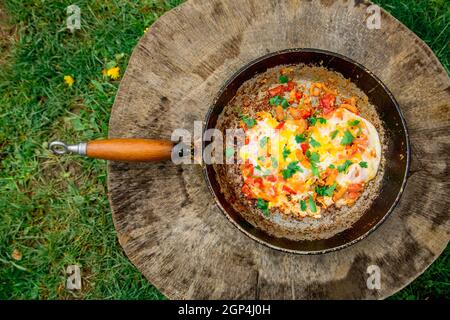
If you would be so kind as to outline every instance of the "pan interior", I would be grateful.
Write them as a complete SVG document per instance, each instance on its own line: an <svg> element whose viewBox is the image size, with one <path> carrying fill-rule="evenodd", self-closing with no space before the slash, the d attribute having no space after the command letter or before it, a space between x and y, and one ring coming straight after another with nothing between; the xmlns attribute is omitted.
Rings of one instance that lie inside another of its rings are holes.
<svg viewBox="0 0 450 320"><path fill-rule="evenodd" d="M226 105L232 100L240 86L246 81L251 79L256 75L264 72L268 69L281 65L300 64L315 66L323 66L329 70L338 72L355 84L358 88L366 94L370 102L375 108L385 130L383 155L385 159L384 170L378 195L357 221L349 228L326 239L304 240L297 240L287 237L279 237L273 236L273 230L265 230L261 225L255 226L255 223L250 223L236 207L228 202L220 187L216 171L212 165L204 165L204 172L209 187L219 207L230 221L243 232L255 240L271 247L290 252L307 254L314 253L322 253L343 248L365 237L379 225L393 209L401 194L405 182L409 164L409 145L406 126L400 110L393 96L377 77L362 66L347 58L327 51L312 49L293 49L269 54L248 64L236 73L222 88L207 115L205 130L216 127L218 118Z"/></svg>

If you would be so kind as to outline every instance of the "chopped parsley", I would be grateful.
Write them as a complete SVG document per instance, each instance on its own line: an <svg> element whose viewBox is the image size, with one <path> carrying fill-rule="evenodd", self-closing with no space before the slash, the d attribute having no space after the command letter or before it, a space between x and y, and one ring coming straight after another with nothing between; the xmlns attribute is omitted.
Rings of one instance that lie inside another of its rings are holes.
<svg viewBox="0 0 450 320"><path fill-rule="evenodd" d="M272 105L280 105L285 109L289 107L289 105L288 101L284 98L278 95L269 99L269 104Z"/></svg>
<svg viewBox="0 0 450 320"><path fill-rule="evenodd" d="M266 159L265 158L264 156L260 156L256 159L262 162Z"/></svg>
<svg viewBox="0 0 450 320"><path fill-rule="evenodd" d="M308 149L306 152L306 155L309 159L311 164L311 168L313 175L319 177L319 171L317 165L320 159L320 155L316 152L310 152Z"/></svg>
<svg viewBox="0 0 450 320"><path fill-rule="evenodd" d="M361 168L368 168L368 163L364 161L361 161L359 164Z"/></svg>
<svg viewBox="0 0 450 320"><path fill-rule="evenodd" d="M309 158L310 162L315 163L319 162L320 160L320 155L316 152L310 152L308 149L306 152L306 156Z"/></svg>
<svg viewBox="0 0 450 320"><path fill-rule="evenodd" d="M269 137L265 136L262 138L261 139L259 143L261 148L264 148L267 143L269 139Z"/></svg>
<svg viewBox="0 0 450 320"><path fill-rule="evenodd" d="M255 124L256 126L256 120L247 116L248 115L243 115L242 117L242 121L246 124L249 129L253 127Z"/></svg>
<svg viewBox="0 0 450 320"><path fill-rule="evenodd" d="M346 173L349 167L349 166L353 164L353 162L349 160L346 160L343 164L338 166L338 172L342 172Z"/></svg>
<svg viewBox="0 0 450 320"><path fill-rule="evenodd" d="M303 172L303 171L298 165L298 161L294 161L290 163L289 163L286 169L282 170L282 173L283 177L285 180L291 177L297 172Z"/></svg>
<svg viewBox="0 0 450 320"><path fill-rule="evenodd" d="M284 75L281 75L279 78L279 82L283 84L288 82L288 77Z"/></svg>
<svg viewBox="0 0 450 320"><path fill-rule="evenodd" d="M332 164L330 164L329 167L331 169L335 169L335 166Z"/></svg>
<svg viewBox="0 0 450 320"><path fill-rule="evenodd" d="M335 139L339 131L340 130L336 130L332 132L331 135L331 139Z"/></svg>
<svg viewBox="0 0 450 320"><path fill-rule="evenodd" d="M311 168L313 175L318 177L320 176L318 168L316 164L315 163L311 163Z"/></svg>
<svg viewBox="0 0 450 320"><path fill-rule="evenodd" d="M304 200L301 200L300 203L300 207L302 211L306 211L307 208L306 203Z"/></svg>
<svg viewBox="0 0 450 320"><path fill-rule="evenodd" d="M311 126L317 125L316 124L318 121L321 124L326 124L327 122L328 121L324 118L320 117L312 117L308 118L308 120Z"/></svg>
<svg viewBox="0 0 450 320"><path fill-rule="evenodd" d="M354 139L354 137L349 130L346 130L344 133L344 135L341 141L341 145L349 145Z"/></svg>
<svg viewBox="0 0 450 320"><path fill-rule="evenodd" d="M306 141L306 138L303 132L302 134L298 135L295 136L295 139L296 143L301 143Z"/></svg>
<svg viewBox="0 0 450 320"><path fill-rule="evenodd" d="M257 201L256 206L263 211L263 213L266 217L270 215L269 214L268 202L260 198L258 198Z"/></svg>
<svg viewBox="0 0 450 320"><path fill-rule="evenodd" d="M332 196L335 189L337 185L337 183L332 184L334 185L328 186L316 186L315 191L318 195L322 196L326 196L330 197Z"/></svg>
<svg viewBox="0 0 450 320"><path fill-rule="evenodd" d="M313 195L310 195L308 201L309 209L310 207L311 212L315 213L317 212L317 208L312 196Z"/></svg>
<svg viewBox="0 0 450 320"><path fill-rule="evenodd" d="M285 146L287 145L285 145L282 152L283 159L286 160L286 159L291 153L291 151Z"/></svg>
<svg viewBox="0 0 450 320"><path fill-rule="evenodd" d="M313 148L317 148L321 146L321 144L317 141L311 137L310 140L310 144Z"/></svg>
<svg viewBox="0 0 450 320"><path fill-rule="evenodd" d="M356 119L354 120L348 121L348 125L351 126L357 126L360 122L361 121Z"/></svg>

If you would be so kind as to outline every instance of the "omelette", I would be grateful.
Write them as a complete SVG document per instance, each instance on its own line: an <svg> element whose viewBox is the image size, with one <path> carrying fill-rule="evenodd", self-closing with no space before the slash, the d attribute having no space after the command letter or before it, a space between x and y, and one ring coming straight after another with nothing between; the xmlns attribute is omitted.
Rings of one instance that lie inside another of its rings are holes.
<svg viewBox="0 0 450 320"><path fill-rule="evenodd" d="M270 215L271 209L277 209L281 212L301 218L307 217L320 218L326 208L333 207L352 206L361 195L365 187L376 176L381 160L381 145L377 130L369 121L360 116L355 97L345 97L322 82L313 82L297 81L288 78L288 72L281 72L279 83L275 84L264 94L270 107L266 110L257 112L253 117L242 115L241 125L245 132L245 144L238 150L241 162L240 169L243 180L242 193L249 199L255 200L255 204L266 215Z"/></svg>

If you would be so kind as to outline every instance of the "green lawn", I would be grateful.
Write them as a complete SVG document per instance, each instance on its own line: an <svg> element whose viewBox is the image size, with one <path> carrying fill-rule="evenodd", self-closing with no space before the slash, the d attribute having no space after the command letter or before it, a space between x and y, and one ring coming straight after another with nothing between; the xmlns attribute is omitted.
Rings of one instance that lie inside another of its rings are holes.
<svg viewBox="0 0 450 320"><path fill-rule="evenodd" d="M117 241L106 193L106 162L73 156L57 157L47 152L47 141L57 138L73 142L107 137L109 113L121 78L116 81L102 75L102 70L118 65L122 76L132 50L148 26L162 14L182 1L81 0L59 1L13 0L6 0L3 4L11 19L9 23L17 28L17 40L9 47L0 38L0 167L0 299L160 299L164 298L139 272L126 258ZM383 6L426 41L449 71L450 9L448 0L381 0L376 2ZM415 299L449 297L449 249L418 279L392 298ZM64 289L65 269L70 264L81 264L84 288L79 292L72 293ZM82 10L82 29L72 35L66 28L66 7L75 2ZM76 80L70 88L62 79L69 74Z"/></svg>

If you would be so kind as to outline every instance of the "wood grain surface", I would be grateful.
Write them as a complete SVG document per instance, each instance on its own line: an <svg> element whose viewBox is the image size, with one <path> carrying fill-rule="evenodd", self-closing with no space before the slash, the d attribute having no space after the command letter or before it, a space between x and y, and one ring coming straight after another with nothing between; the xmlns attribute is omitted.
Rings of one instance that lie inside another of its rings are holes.
<svg viewBox="0 0 450 320"><path fill-rule="evenodd" d="M368 2L359 1L243 0L191 0L167 13L152 26L135 48L114 105L110 122L110 138L125 137L170 139L171 132L176 128L193 129L193 120L202 120L219 89L227 79L248 62L267 53L283 49L305 47L324 49L342 54L364 65L382 80L393 93L400 105L408 125L412 148L412 167L407 185L399 205L379 229L360 242L348 248L324 255L304 256L280 252L256 243L232 226L215 205L198 165L175 165L171 163L109 163L109 196L119 241L131 261L166 296L173 299L210 298L312 299L327 298L350 298L379 299L392 295L420 275L443 251L449 240L449 201L450 99L450 82L447 73L429 48L418 37L385 11L381 10L381 29L367 29L366 24ZM366 285L368 265L378 265L381 271L381 290L369 290Z"/></svg>

